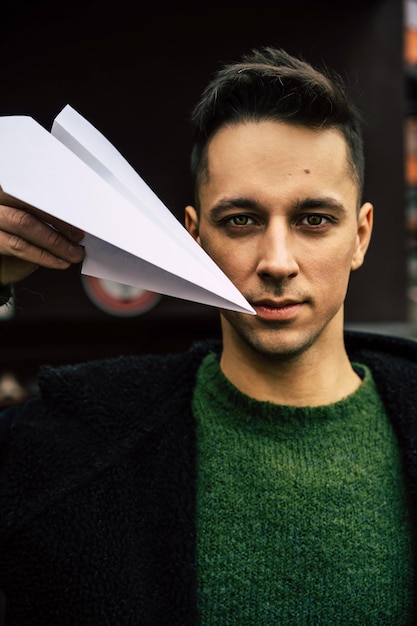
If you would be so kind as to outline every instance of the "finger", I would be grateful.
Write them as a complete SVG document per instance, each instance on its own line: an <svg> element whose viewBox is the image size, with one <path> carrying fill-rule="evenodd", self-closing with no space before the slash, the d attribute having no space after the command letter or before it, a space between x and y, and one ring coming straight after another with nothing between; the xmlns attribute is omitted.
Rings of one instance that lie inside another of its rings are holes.
<svg viewBox="0 0 417 626"><path fill-rule="evenodd" d="M65 237L72 242L77 243L81 241L85 235L84 231L81 230L67 223L38 209L31 207L28 211L33 215L45 223L51 225Z"/></svg>
<svg viewBox="0 0 417 626"><path fill-rule="evenodd" d="M70 265L81 261L83 257L83 251L81 246L82 253L78 255L78 249L73 248L75 253L71 254L71 247L65 249L61 256L53 253L45 249L35 245L15 235L6 235L0 232L0 255L3 257L8 257L52 269L66 269Z"/></svg>
<svg viewBox="0 0 417 626"><path fill-rule="evenodd" d="M62 265L61 261L72 263L80 262L84 255L84 248L75 241L70 240L57 230L25 210L0 205L0 254L11 255L47 267L58 267Z"/></svg>
<svg viewBox="0 0 417 626"><path fill-rule="evenodd" d="M28 204L4 192L0 186L0 205L7 207L12 207L20 209L30 213L46 223L53 226L66 237L71 241L76 242L81 241L85 234L82 230L75 227Z"/></svg>

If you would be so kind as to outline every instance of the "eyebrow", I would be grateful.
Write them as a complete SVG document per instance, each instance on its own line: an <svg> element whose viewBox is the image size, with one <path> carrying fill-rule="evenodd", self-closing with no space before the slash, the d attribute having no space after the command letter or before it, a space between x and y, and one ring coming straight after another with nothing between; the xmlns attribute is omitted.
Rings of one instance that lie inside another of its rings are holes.
<svg viewBox="0 0 417 626"><path fill-rule="evenodd" d="M234 198L226 198L222 199L217 203L210 209L210 213L212 217L216 217L221 214L225 211L231 209L258 210L262 210L263 208L261 204L257 201L252 198L244 197L238 197Z"/></svg>
<svg viewBox="0 0 417 626"><path fill-rule="evenodd" d="M328 196L321 197L311 197L304 198L296 203L296 209L300 210L307 209L312 209L323 208L335 211L341 213L346 212L346 207L339 201L332 197Z"/></svg>
<svg viewBox="0 0 417 626"><path fill-rule="evenodd" d="M231 209L238 209L264 211L266 207L252 197L232 197L230 198L223 198L210 209L210 214L214 219L224 212ZM323 208L341 213L345 213L346 209L344 205L333 197L327 196L309 197L303 198L295 202L292 208L293 211L309 210Z"/></svg>

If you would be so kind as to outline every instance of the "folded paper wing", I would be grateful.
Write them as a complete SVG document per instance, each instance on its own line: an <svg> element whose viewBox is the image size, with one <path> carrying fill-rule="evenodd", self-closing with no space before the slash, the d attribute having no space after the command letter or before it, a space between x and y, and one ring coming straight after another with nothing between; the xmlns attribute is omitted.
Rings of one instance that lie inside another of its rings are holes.
<svg viewBox="0 0 417 626"><path fill-rule="evenodd" d="M222 271L194 240L180 223L109 141L68 105L56 118L50 133L29 116L0 116L0 185L5 192L18 199L85 231L86 235L83 241L87 255L81 269L84 274L142 288L162 294L213 306L253 314L254 310Z"/></svg>

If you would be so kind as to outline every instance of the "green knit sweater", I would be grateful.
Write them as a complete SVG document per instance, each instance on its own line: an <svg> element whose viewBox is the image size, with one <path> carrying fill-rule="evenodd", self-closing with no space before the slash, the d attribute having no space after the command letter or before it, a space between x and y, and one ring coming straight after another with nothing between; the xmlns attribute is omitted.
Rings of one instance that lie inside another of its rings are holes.
<svg viewBox="0 0 417 626"><path fill-rule="evenodd" d="M200 367L194 398L193 409L197 419L198 453L197 542L198 594L201 623L209 626L320 625L400 626L409 622L412 575L409 523L399 457L395 437L368 369L361 366L365 378L358 391L340 402L322 407L297 408L256 401L239 392L222 374L216 357L211 353Z"/></svg>

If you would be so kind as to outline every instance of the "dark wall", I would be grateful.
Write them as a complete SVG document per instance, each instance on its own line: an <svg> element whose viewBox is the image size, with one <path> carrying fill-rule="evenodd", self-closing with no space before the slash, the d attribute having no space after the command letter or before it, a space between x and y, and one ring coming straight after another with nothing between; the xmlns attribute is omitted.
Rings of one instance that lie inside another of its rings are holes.
<svg viewBox="0 0 417 626"><path fill-rule="evenodd" d="M191 144L188 116L200 92L220 62L233 60L253 46L278 45L315 63L331 65L350 81L352 92L367 121L366 132L367 182L364 196L376 205L376 224L374 238L365 267L353 276L347 304L347 321L404 321L406 314L406 278L404 216L403 121L403 17L401 0L319 2L304 1L210 2L141 3L123 0L109 4L98 0L64 3L44 1L2 0L1 7L0 67L1 71L0 114L28 114L49 129L56 114L68 102L102 131L115 145L181 221L183 208L193 197L187 163ZM13 318L0 322L3 359L14 358L20 367L38 360L65 361L122 352L178 350L197 337L218 334L217 314L211 308L163 297L157 306L143 315L126 319L104 313L93 304L84 291L77 268L63 274L40 271L17 288L17 305Z"/></svg>

